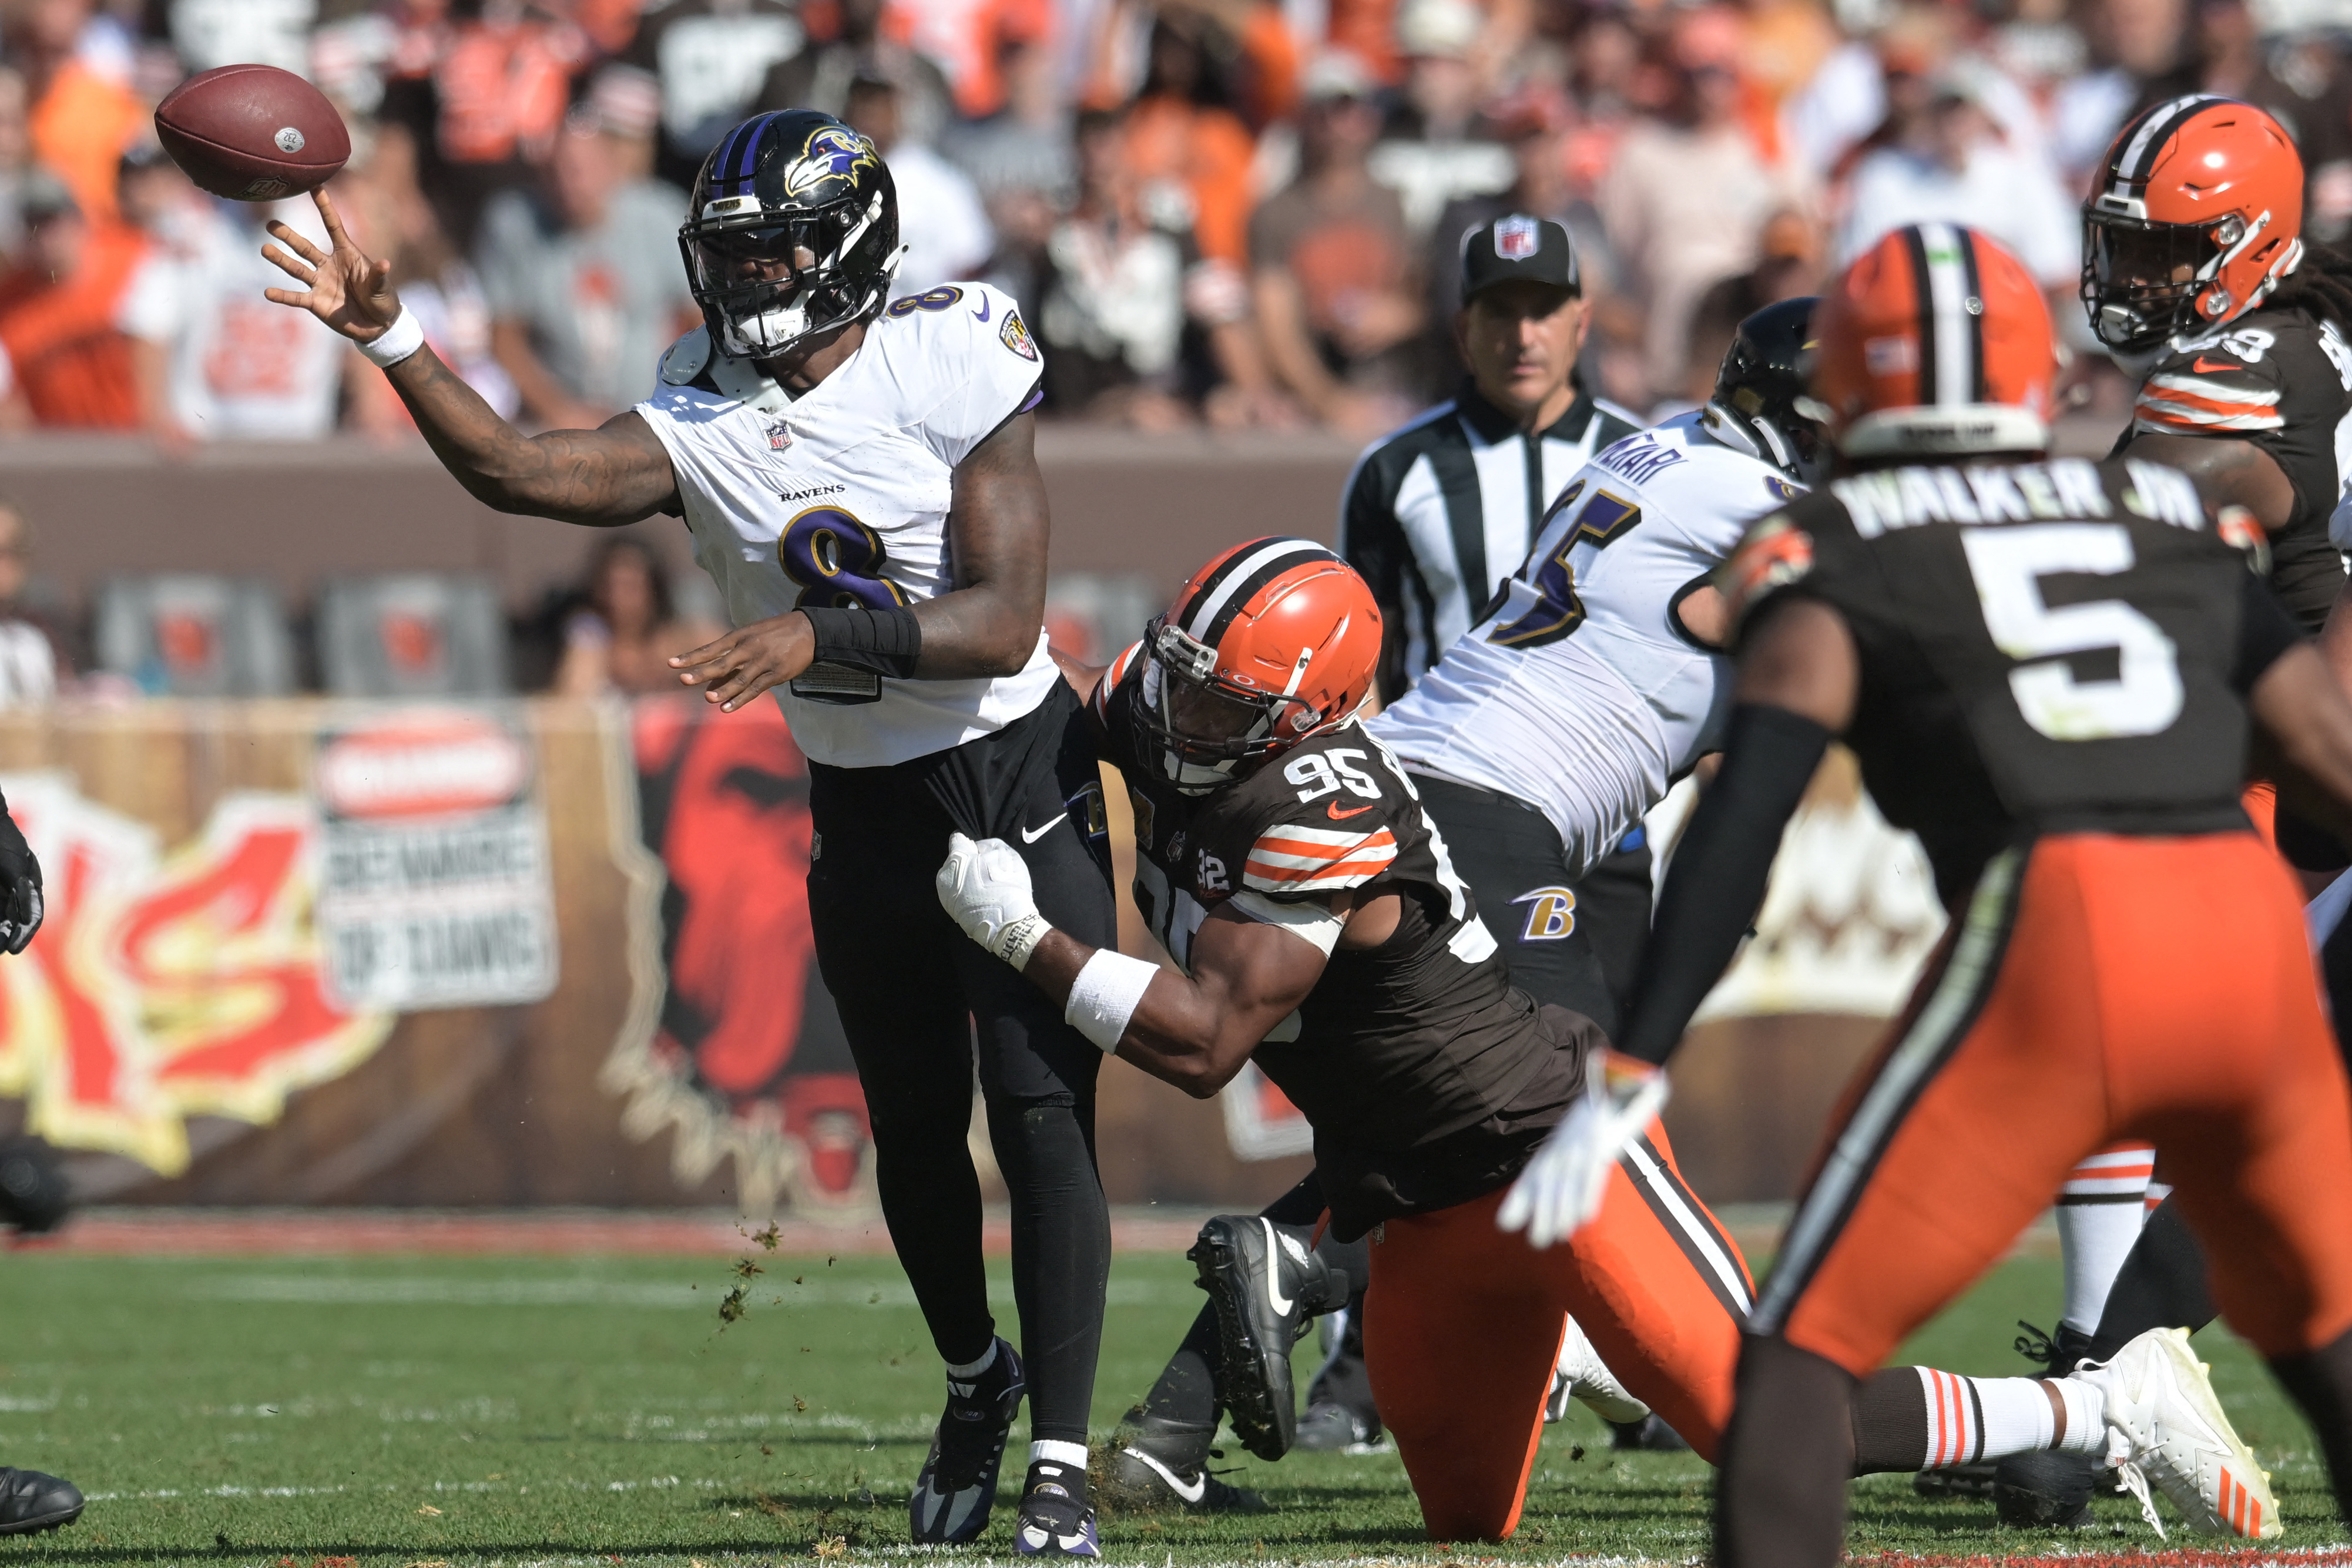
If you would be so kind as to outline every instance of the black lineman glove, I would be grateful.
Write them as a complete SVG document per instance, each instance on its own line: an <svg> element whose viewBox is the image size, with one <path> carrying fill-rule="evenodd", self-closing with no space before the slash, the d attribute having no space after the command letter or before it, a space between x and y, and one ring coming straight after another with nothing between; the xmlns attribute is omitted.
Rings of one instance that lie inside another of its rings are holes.
<svg viewBox="0 0 2352 1568"><path fill-rule="evenodd" d="M0 800L0 946L10 955L21 954L37 931L44 917L43 883L39 863L12 817L7 816L4 800Z"/></svg>

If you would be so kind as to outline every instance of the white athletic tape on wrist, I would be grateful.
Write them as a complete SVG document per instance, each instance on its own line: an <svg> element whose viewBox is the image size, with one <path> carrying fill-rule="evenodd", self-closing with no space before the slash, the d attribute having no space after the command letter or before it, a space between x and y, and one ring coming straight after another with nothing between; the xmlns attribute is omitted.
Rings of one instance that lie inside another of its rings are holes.
<svg viewBox="0 0 2352 1568"><path fill-rule="evenodd" d="M1055 928L1040 915L1033 914L1010 921L999 932L990 950L1018 972L1022 972L1044 936Z"/></svg>
<svg viewBox="0 0 2352 1568"><path fill-rule="evenodd" d="M1157 968L1155 965L1105 949L1099 950L1087 962L1075 980L1065 1011L1065 1019L1108 1054L1115 1051Z"/></svg>
<svg viewBox="0 0 2352 1568"><path fill-rule="evenodd" d="M421 323L404 304L399 318L375 340L356 345L363 356L379 368L389 369L413 355L425 346L425 333Z"/></svg>

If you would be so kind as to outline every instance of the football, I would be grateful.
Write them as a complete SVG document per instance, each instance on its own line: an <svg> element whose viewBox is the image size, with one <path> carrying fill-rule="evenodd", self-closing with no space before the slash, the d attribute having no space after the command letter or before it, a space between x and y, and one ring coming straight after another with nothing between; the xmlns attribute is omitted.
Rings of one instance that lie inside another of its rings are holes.
<svg viewBox="0 0 2352 1568"><path fill-rule="evenodd" d="M189 78L162 100L153 116L163 148L199 187L214 194L238 201L268 202L320 186L341 168L352 153L348 131L335 109L317 89L297 74L262 64L236 64L210 69Z"/></svg>

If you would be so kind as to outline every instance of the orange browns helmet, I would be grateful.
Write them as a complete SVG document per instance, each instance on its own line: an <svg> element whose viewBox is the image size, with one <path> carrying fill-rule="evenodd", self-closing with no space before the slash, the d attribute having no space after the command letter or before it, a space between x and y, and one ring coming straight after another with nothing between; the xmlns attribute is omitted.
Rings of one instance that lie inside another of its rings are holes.
<svg viewBox="0 0 2352 1568"><path fill-rule="evenodd" d="M1145 663L1133 709L1138 759L1186 792L1202 792L1235 780L1242 763L1276 753L1356 714L1370 691L1382 642L1382 618L1364 580L1328 549L1306 539L1274 537L1254 539L1219 553L1187 579L1167 612L1150 624L1141 651Z"/></svg>
<svg viewBox="0 0 2352 1568"><path fill-rule="evenodd" d="M2014 256L1983 235L1958 225L1930 223L1892 231L1853 262L1829 289L1812 318L1816 349L1810 412L1828 426L1839 449L1849 457L1954 455L2040 450L2046 446L2055 349L2047 306L2031 274Z"/></svg>
<svg viewBox="0 0 2352 1568"><path fill-rule="evenodd" d="M2100 342L2127 354L2149 352L2177 334L2196 334L2252 310L2300 263L2305 170L2293 141L2274 118L2250 104L2211 95L2190 95L2150 107L2126 125L2112 146L2084 212L2085 246L2080 295Z"/></svg>

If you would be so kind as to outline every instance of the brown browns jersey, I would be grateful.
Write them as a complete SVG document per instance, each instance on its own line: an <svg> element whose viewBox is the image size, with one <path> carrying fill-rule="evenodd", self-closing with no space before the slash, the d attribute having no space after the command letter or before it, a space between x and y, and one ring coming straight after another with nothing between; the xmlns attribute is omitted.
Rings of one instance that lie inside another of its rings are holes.
<svg viewBox="0 0 2352 1568"><path fill-rule="evenodd" d="M1906 467L1843 477L1753 528L1721 572L1742 635L1763 606L1789 594L1816 598L1836 607L1851 630L1860 659L1859 703L1846 735L1880 810L1923 839L1948 904L1965 895L1985 861L2003 846L2042 832L2191 833L2239 828L2248 724L2242 694L2299 636L2280 602L2248 569L2246 557L2216 537L2189 479L2153 462L2059 460L2030 465Z"/></svg>
<svg viewBox="0 0 2352 1568"><path fill-rule="evenodd" d="M2330 541L2330 521L2352 476L2352 350L2336 328L2298 307L2252 311L2228 326L2174 346L2147 376L2136 399L2133 422L2116 450L2142 433L2248 441L2273 457L2293 487L2295 507L2287 523L2272 534L2272 586L2306 632L2317 632L2346 580L2342 559Z"/></svg>
<svg viewBox="0 0 2352 1568"><path fill-rule="evenodd" d="M1536 1003L1510 984L1506 963L1407 775L1390 751L1353 720L1310 737L1260 763L1231 785L1186 795L1138 766L1131 718L1143 664L1131 647L1107 671L1094 705L1108 758L1126 774L1135 820L1138 904L1154 935L1179 965L1189 965L1193 936L1212 911L1236 899L1243 913L1276 923L1318 913L1335 893L1402 894L1400 926L1374 949L1335 949L1309 996L1257 1048L1254 1060L1313 1124L1319 1175L1339 1237L1352 1239L1386 1217L1464 1203L1507 1182L1581 1088L1583 1054L1600 1037L1588 1019Z"/></svg>

